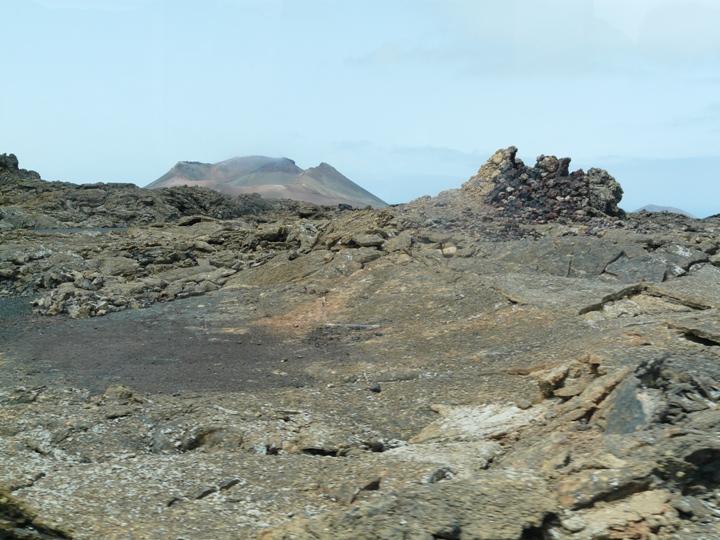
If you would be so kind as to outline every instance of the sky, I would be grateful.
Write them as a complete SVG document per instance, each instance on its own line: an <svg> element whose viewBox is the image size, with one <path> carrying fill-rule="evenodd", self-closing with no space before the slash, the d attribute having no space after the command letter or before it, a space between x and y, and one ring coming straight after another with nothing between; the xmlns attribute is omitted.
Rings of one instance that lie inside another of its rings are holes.
<svg viewBox="0 0 720 540"><path fill-rule="evenodd" d="M325 161L391 204L460 186L498 148L515 145L527 163L541 153L572 157L575 167L605 167L626 189L622 206L629 211L650 203L679 207L701 216L720 212L720 9L718 0L177 0L0 0L2 67L0 71L0 152L14 152L24 167L39 171L45 179L85 182L124 180L147 185L180 160L214 162L240 155L290 156L303 168Z"/></svg>

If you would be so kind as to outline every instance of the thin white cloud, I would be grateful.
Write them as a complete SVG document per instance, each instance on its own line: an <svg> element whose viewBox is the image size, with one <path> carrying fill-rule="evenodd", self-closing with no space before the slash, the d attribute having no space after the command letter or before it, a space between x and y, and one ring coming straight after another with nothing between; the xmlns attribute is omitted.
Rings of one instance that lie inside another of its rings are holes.
<svg viewBox="0 0 720 540"><path fill-rule="evenodd" d="M546 0L542 2L529 2L522 0L490 0L482 2L466 0L444 0L433 5L432 12L437 22L434 34L420 29L415 35L396 38L348 59L348 64L358 67L395 66L422 69L430 68L478 76L576 78L594 74L639 78L660 75L669 69L684 78L705 79L720 66L720 9L709 2L641 0L634 2L614 0Z"/></svg>
<svg viewBox="0 0 720 540"><path fill-rule="evenodd" d="M699 128L704 128L708 133L715 134L720 133L720 102L715 102L701 108L692 113L670 119L662 123L662 127L666 127L680 129L690 129L695 130Z"/></svg>

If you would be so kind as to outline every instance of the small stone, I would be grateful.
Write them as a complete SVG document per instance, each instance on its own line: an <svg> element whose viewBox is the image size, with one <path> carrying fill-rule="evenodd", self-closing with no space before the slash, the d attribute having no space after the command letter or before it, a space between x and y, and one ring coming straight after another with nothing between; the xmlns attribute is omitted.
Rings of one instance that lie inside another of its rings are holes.
<svg viewBox="0 0 720 540"><path fill-rule="evenodd" d="M128 407L117 406L119 407L114 407L109 410L105 415L105 419L115 419L124 417L128 416L132 414L132 409Z"/></svg>
<svg viewBox="0 0 720 540"><path fill-rule="evenodd" d="M412 246L413 240L411 235L404 231L398 235L389 239L384 243L384 249L389 252L404 251L409 250Z"/></svg>
<svg viewBox="0 0 720 540"><path fill-rule="evenodd" d="M573 516L561 520L561 524L563 528L570 532L574 533L579 532L585 529L587 525L581 517L577 516Z"/></svg>
<svg viewBox="0 0 720 540"><path fill-rule="evenodd" d="M368 389L369 391L375 393L380 393L381 391L381 387L379 383L375 383L368 387Z"/></svg>
<svg viewBox="0 0 720 540"><path fill-rule="evenodd" d="M441 251L444 258L451 258L455 256L457 253L458 249L455 245L451 245L449 246L443 247Z"/></svg>
<svg viewBox="0 0 720 540"><path fill-rule="evenodd" d="M423 479L423 483L433 484L439 482L443 480L448 480L452 479L455 475L454 471L448 467L440 467L432 472Z"/></svg>
<svg viewBox="0 0 720 540"><path fill-rule="evenodd" d="M521 399L516 400L515 404L519 409L526 410L532 407L532 403L530 400L523 398L519 398Z"/></svg>
<svg viewBox="0 0 720 540"><path fill-rule="evenodd" d="M199 251L206 252L212 252L216 250L213 246L206 242L201 240L198 240L193 243L193 248Z"/></svg>
<svg viewBox="0 0 720 540"><path fill-rule="evenodd" d="M680 512L684 514L692 515L692 507L687 499L682 498L673 501L673 507Z"/></svg>
<svg viewBox="0 0 720 540"><path fill-rule="evenodd" d="M107 400L111 400L121 402L127 402L134 399L134 394L131 389L126 386L122 385L112 385L107 388L103 394L103 399Z"/></svg>
<svg viewBox="0 0 720 540"><path fill-rule="evenodd" d="M377 234L360 234L352 237L352 242L356 245L362 247L378 247L382 245L385 241L383 237Z"/></svg>

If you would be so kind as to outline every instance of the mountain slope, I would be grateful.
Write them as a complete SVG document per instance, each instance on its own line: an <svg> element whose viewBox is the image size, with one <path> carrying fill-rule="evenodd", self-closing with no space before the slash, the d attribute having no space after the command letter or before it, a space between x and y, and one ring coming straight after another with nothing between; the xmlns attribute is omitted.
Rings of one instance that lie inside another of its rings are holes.
<svg viewBox="0 0 720 540"><path fill-rule="evenodd" d="M164 175L147 186L150 189L183 185L208 187L217 191L233 195L245 193L258 193L267 198L276 199L286 198L325 205L349 204L355 207L385 207L386 203L346 177L334 168L326 163L304 170L296 165L293 160L286 158L273 158L262 156L246 156L233 158L213 164L186 161L178 163Z"/></svg>
<svg viewBox="0 0 720 540"><path fill-rule="evenodd" d="M653 213L662 212L668 212L683 215L687 217L695 217L691 214L681 209L673 207L668 206L664 206L652 204L649 204L640 208L636 212L644 211Z"/></svg>

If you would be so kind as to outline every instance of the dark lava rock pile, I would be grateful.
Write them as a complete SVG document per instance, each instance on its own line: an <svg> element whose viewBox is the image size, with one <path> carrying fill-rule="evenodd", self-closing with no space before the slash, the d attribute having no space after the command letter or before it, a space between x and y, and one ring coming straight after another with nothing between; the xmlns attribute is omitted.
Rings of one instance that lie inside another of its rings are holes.
<svg viewBox="0 0 720 540"><path fill-rule="evenodd" d="M540 223L557 220L568 221L584 221L590 218L608 216L613 217L622 216L623 212L618 206L623 194L620 184L605 170L592 168L586 172L582 170L569 172L570 158L558 158L554 156L539 155L535 167L527 167L521 160L516 158L517 147L510 147L497 151L462 188L466 194L482 197L483 202L506 214L528 221Z"/></svg>

